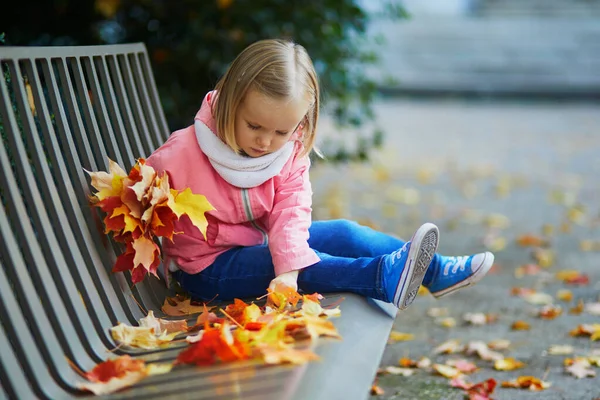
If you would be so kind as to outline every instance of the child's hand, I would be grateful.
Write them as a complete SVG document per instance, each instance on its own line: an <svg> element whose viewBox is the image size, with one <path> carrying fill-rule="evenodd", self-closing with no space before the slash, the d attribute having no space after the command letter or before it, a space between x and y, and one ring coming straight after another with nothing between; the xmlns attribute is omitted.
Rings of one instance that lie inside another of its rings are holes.
<svg viewBox="0 0 600 400"><path fill-rule="evenodd" d="M293 271L287 272L280 275L275 278L270 282L269 289L273 292L275 292L278 285L282 285L291 288L296 292L298 288L297 281L298 273L298 269Z"/></svg>

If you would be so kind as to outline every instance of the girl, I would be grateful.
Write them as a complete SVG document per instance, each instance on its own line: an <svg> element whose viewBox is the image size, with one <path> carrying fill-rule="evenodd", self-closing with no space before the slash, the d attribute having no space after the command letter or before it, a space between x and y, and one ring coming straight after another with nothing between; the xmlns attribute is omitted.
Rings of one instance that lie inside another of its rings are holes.
<svg viewBox="0 0 600 400"><path fill-rule="evenodd" d="M263 40L250 45L235 59L214 90L206 95L192 125L176 132L146 160L158 172L167 171L173 189L183 189L188 187L195 193L203 194L216 209L207 213L208 226L205 239L187 218L177 222L173 242L163 241L165 260L174 278L197 300L245 298L259 296L280 284L309 292L352 292L392 303L402 310L410 305L423 283L436 298L479 281L493 265L493 255L488 252L466 257L446 257L435 253L438 245L438 228L430 223L423 224L408 243L347 220L311 222L311 185L309 179L309 154L313 149L319 112L319 85L312 61L303 47L290 41L278 40Z"/></svg>

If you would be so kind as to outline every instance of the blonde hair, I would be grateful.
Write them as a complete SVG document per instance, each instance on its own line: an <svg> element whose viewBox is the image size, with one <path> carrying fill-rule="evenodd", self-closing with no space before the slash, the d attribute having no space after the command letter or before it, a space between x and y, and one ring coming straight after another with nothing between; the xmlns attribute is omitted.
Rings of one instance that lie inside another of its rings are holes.
<svg viewBox="0 0 600 400"><path fill-rule="evenodd" d="M319 114L320 95L317 75L311 59L304 47L291 41L276 39L259 40L245 48L234 60L216 86L217 95L212 107L218 136L236 152L240 150L235 139L235 117L239 106L247 92L252 89L271 98L280 99L296 99L307 94L312 97L311 105L301 124L303 134L301 139L304 146L301 156L308 155L313 148L319 156L319 152L315 147L316 126Z"/></svg>

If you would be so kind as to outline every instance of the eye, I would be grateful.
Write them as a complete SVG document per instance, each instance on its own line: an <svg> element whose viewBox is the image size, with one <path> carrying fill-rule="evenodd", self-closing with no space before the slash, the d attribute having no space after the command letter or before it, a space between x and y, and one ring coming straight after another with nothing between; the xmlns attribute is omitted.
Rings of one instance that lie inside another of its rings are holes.
<svg viewBox="0 0 600 400"><path fill-rule="evenodd" d="M276 131L277 134L281 136L285 136L289 133L288 132L280 131Z"/></svg>
<svg viewBox="0 0 600 400"><path fill-rule="evenodd" d="M256 130L260 129L260 126L255 125L248 123L247 124L248 128L250 128L252 130Z"/></svg>

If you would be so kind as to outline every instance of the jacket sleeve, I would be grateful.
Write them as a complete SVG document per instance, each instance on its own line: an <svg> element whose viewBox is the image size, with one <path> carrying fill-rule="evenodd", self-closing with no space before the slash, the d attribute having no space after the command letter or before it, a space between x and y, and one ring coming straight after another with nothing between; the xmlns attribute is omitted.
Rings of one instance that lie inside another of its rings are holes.
<svg viewBox="0 0 600 400"><path fill-rule="evenodd" d="M309 234L308 230L311 224L312 190L309 177L310 160L307 156L295 159L290 175L283 181L278 184L275 193L273 209L268 218L268 229L269 247L276 275L307 267L320 261L319 257L308 245Z"/></svg>

